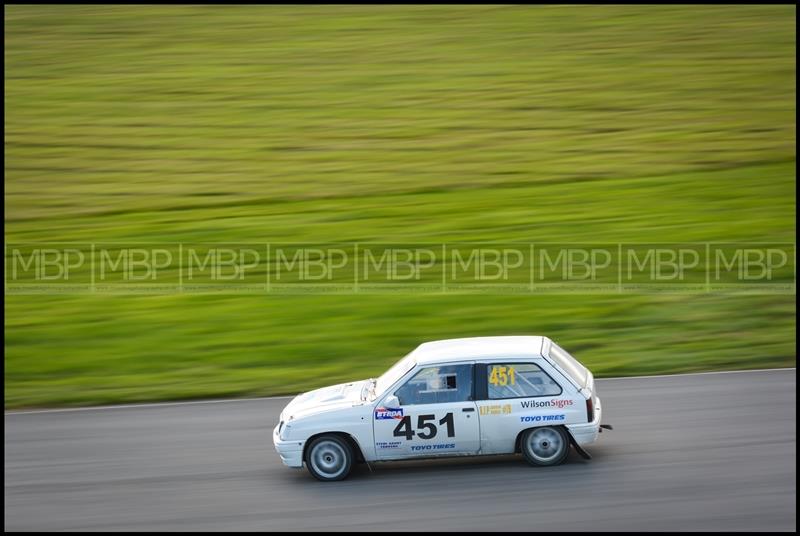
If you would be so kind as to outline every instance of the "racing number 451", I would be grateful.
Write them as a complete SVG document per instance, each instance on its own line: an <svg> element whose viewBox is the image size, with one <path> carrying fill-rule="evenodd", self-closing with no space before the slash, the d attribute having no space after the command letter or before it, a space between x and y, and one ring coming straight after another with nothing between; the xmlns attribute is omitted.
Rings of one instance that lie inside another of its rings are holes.
<svg viewBox="0 0 800 536"><path fill-rule="evenodd" d="M437 435L438 431L437 427L434 423L429 421L435 421L436 417L434 414L418 415L417 426L417 434L420 439L432 439ZM414 437L415 433L411 426L411 416L405 416L400 421L394 430L393 435L396 437L403 437L407 440L411 440ZM438 421L439 425L447 425L447 437L455 437L453 413L447 413L443 418Z"/></svg>
<svg viewBox="0 0 800 536"><path fill-rule="evenodd" d="M515 369L511 366L508 367L504 366L493 366L489 381L492 384L496 386L505 386L509 384L511 385L515 385Z"/></svg>

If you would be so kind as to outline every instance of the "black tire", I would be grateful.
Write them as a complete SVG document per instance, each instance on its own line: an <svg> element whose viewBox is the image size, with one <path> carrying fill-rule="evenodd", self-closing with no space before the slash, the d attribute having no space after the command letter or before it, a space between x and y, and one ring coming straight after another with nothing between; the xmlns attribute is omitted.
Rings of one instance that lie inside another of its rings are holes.
<svg viewBox="0 0 800 536"><path fill-rule="evenodd" d="M306 465L312 476L321 481L337 481L346 478L351 471L354 457L352 448L348 441L337 435L329 434L315 438L308 447L306 454Z"/></svg>
<svg viewBox="0 0 800 536"><path fill-rule="evenodd" d="M543 427L535 428L525 431L521 437L520 448L527 462L535 466L551 466L561 464L566 458L569 452L570 443L568 435L563 428L556 426L554 427Z"/></svg>

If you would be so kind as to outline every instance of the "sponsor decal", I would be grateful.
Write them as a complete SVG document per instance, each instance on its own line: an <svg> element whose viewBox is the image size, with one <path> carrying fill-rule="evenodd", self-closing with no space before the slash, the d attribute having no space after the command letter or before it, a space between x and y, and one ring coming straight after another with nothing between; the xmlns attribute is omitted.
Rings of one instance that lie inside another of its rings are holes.
<svg viewBox="0 0 800 536"><path fill-rule="evenodd" d="M436 450L451 449L455 448L455 443L447 443L445 444L441 444L419 445L412 445L411 448L412 451L419 451Z"/></svg>
<svg viewBox="0 0 800 536"><path fill-rule="evenodd" d="M377 442L376 445L378 449L395 449L400 447L401 443L402 442L396 441L398 442Z"/></svg>
<svg viewBox="0 0 800 536"><path fill-rule="evenodd" d="M561 421L565 420L565 415L561 414L562 415L537 415L521 416L520 419L521 422L534 422Z"/></svg>
<svg viewBox="0 0 800 536"><path fill-rule="evenodd" d="M574 404L573 400L567 399L552 399L548 400L525 400L520 402L522 409L548 408L552 407L560 409L571 406Z"/></svg>
<svg viewBox="0 0 800 536"><path fill-rule="evenodd" d="M392 408L378 407L375 411L375 416L376 420L387 420L395 419L399 420L403 418L403 408Z"/></svg>
<svg viewBox="0 0 800 536"><path fill-rule="evenodd" d="M512 411L512 404L503 404L505 405L500 405L480 406L480 415L491 415L510 414Z"/></svg>

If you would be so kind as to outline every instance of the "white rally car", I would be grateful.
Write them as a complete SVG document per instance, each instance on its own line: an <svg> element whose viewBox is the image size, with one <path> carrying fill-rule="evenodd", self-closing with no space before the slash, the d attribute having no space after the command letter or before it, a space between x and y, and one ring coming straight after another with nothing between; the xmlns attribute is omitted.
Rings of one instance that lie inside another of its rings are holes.
<svg viewBox="0 0 800 536"><path fill-rule="evenodd" d="M273 432L274 445L284 464L300 469L304 463L313 476L322 481L341 480L348 475L354 463L402 460L441 456L465 456L522 453L530 464L544 466L560 464L567 456L570 444L585 458L590 457L581 447L595 441L601 429L601 408L592 373L549 338L536 336L508 336L455 339L430 342L421 345L378 378L327 387L298 395L285 407Z"/></svg>

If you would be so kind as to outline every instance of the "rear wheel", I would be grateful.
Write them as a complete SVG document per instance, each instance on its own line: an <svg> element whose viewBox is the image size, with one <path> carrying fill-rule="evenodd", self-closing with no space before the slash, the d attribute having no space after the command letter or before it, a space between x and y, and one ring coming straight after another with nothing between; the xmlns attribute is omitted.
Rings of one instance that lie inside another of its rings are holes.
<svg viewBox="0 0 800 536"><path fill-rule="evenodd" d="M313 440L307 451L306 462L309 472L317 479L323 481L335 481L344 479L351 471L353 460L353 450L346 440L336 435L323 435Z"/></svg>
<svg viewBox="0 0 800 536"><path fill-rule="evenodd" d="M569 441L566 433L561 427L541 427L528 430L523 434L521 441L521 449L524 456L530 464L538 466L549 466L561 464L568 455L569 447Z"/></svg>

